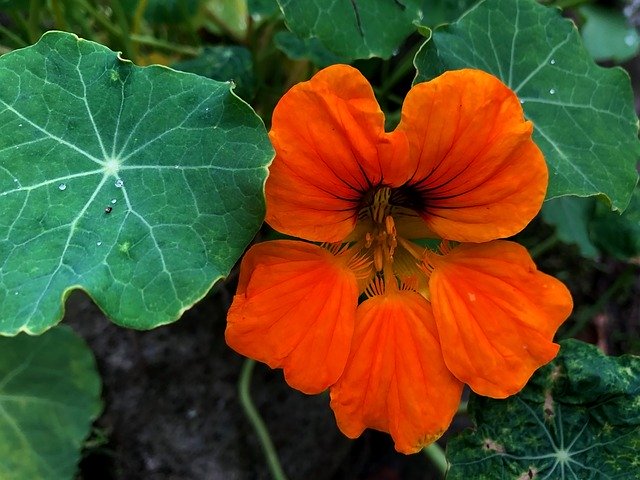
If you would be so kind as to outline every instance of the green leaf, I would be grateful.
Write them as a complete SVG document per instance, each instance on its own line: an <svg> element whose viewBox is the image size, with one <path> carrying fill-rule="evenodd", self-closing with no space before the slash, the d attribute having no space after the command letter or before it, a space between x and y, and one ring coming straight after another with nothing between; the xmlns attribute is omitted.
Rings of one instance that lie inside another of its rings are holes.
<svg viewBox="0 0 640 480"><path fill-rule="evenodd" d="M449 23L458 19L465 11L478 2L478 0L423 0L422 11L425 13L421 25L433 27L445 23Z"/></svg>
<svg viewBox="0 0 640 480"><path fill-rule="evenodd" d="M348 63L348 60L340 57L325 48L321 42L316 38L312 38L302 39L291 32L285 31L281 31L276 34L274 38L274 44L290 58L295 60L308 59L318 66L323 67L334 64L341 63Z"/></svg>
<svg viewBox="0 0 640 480"><path fill-rule="evenodd" d="M630 26L624 14L617 8L606 8L593 5L586 5L579 10L586 20L581 32L584 43L586 49L595 60L614 60L618 62L623 62L635 56L640 50L640 37L634 27Z"/></svg>
<svg viewBox="0 0 640 480"><path fill-rule="evenodd" d="M238 46L209 46L204 48L202 52L198 57L173 64L171 68L192 73L220 81L232 81L235 85L235 93L246 101L252 100L254 92L254 82L253 65L251 53L248 49Z"/></svg>
<svg viewBox="0 0 640 480"><path fill-rule="evenodd" d="M595 244L602 250L615 257L625 260L640 257L640 186L637 186L633 195L629 206L621 216L607 211L597 211L595 217L591 223L591 235Z"/></svg>
<svg viewBox="0 0 640 480"><path fill-rule="evenodd" d="M338 0L330 2L323 0L277 0L284 14L286 23L290 30L302 39L316 38L329 50L339 56L351 59L378 57L389 58L411 32L417 30L413 22L419 22L422 17L419 0Z"/></svg>
<svg viewBox="0 0 640 480"><path fill-rule="evenodd" d="M230 92L230 85L159 66L139 68L102 46L61 32L49 32L35 45L0 56L0 125L0 199L4 213L0 218L0 332L11 335L21 331L40 333L58 322L63 314L63 302L73 289L83 288L112 321L133 328L150 328L173 321L205 295L214 283L228 273L262 223L264 212L263 185L273 153L263 124L250 107Z"/></svg>
<svg viewBox="0 0 640 480"><path fill-rule="evenodd" d="M637 137L638 129L629 77L621 68L605 69L596 65L581 44L579 35L572 22L561 17L559 11L545 7L532 0L485 0L472 9L457 22L435 30L431 40L424 44L414 61L419 72L415 81L429 80L446 70L470 67L482 69L497 76L517 93L521 100L526 116L535 124L534 139L544 153L550 168L548 198L570 195L585 196L601 195L606 197L614 210L622 211L627 205L637 179L636 164L640 154L640 142Z"/></svg>
<svg viewBox="0 0 640 480"><path fill-rule="evenodd" d="M258 21L263 18L273 16L279 13L279 8L278 4L276 0L248 0L248 9L250 13L254 20Z"/></svg>
<svg viewBox="0 0 640 480"><path fill-rule="evenodd" d="M640 358L629 355L616 358L604 356L596 347L574 340L561 342L561 351L556 359L536 373L522 392L502 401L473 395L468 408L477 427L449 440L447 447L447 457L451 465L446 480L548 479L565 480L635 479L640 477Z"/></svg>
<svg viewBox="0 0 640 480"><path fill-rule="evenodd" d="M224 35L229 36L238 41L240 41L246 37L247 33L249 12L246 0L227 0L223 1L217 0L204 0L203 7L204 14L202 18L204 26L209 30L219 35Z"/></svg>
<svg viewBox="0 0 640 480"><path fill-rule="evenodd" d="M144 15L149 22L156 23L176 24L184 21L196 15L199 5L199 0L148 0Z"/></svg>
<svg viewBox="0 0 640 480"><path fill-rule="evenodd" d="M556 227L556 233L561 241L570 244L576 244L578 247L582 256L589 258L596 258L599 252L592 242L589 235L589 226L593 216L596 200L592 198L585 198L568 196L554 199L545 202L542 208L542 218L549 224Z"/></svg>
<svg viewBox="0 0 640 480"><path fill-rule="evenodd" d="M101 384L92 354L82 340L67 327L56 327L42 336L33 337L23 334L13 338L0 338L0 444L0 477L4 480L68 480L73 479L83 442L90 430L90 426L101 410L100 394Z"/></svg>

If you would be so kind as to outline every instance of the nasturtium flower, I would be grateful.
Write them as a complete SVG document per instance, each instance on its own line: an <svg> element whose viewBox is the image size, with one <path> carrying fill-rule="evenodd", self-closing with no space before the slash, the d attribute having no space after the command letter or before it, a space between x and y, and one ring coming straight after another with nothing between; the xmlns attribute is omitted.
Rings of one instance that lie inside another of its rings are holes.
<svg viewBox="0 0 640 480"><path fill-rule="evenodd" d="M532 124L524 119L518 97L495 77L477 70L450 71L429 82L414 85L404 101L400 123L393 132L385 132L383 114L366 79L352 67L336 64L288 90L275 109L270 137L277 153L265 186L268 224L282 233L303 239L271 241L252 246L241 263L238 289L227 317L226 341L239 353L284 370L285 380L293 387L311 395L328 389L338 426L349 437L356 438L368 427L391 433L398 451L411 454L440 437L455 414L464 384L479 394L501 399L519 391L536 369L553 359L559 350L552 337L573 308L570 294L561 282L537 270L525 248L502 239L521 231L540 209L549 179L544 157L532 139ZM442 239L436 252L415 243L420 238Z"/></svg>

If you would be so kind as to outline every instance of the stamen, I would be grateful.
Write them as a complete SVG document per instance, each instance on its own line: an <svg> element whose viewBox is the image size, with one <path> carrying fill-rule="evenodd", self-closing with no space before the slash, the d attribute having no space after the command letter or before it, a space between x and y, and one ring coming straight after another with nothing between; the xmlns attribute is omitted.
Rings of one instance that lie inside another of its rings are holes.
<svg viewBox="0 0 640 480"><path fill-rule="evenodd" d="M402 237L397 237L399 244L405 249L416 259L420 261L424 258L427 249L407 240Z"/></svg>
<svg viewBox="0 0 640 480"><path fill-rule="evenodd" d="M378 247L374 248L373 257L374 266L376 270L378 272L383 270L384 264L384 256L382 248Z"/></svg>

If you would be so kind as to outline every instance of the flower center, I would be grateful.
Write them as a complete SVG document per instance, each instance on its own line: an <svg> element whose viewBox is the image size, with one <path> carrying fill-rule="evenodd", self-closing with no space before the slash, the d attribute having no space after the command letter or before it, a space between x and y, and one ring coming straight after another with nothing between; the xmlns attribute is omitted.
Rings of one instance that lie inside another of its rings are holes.
<svg viewBox="0 0 640 480"><path fill-rule="evenodd" d="M385 265L393 263L393 256L398 244L397 235L394 218L391 215L391 207L389 200L391 196L390 188L384 187L375 192L372 202L367 208L368 212L368 216L371 222L370 230L365 233L365 248L372 249L373 263L377 272L382 271Z"/></svg>

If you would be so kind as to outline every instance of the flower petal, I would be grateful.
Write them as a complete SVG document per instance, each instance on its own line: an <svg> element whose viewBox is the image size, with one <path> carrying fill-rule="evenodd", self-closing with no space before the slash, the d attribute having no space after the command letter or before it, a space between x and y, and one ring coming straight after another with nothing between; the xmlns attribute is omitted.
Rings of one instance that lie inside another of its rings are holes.
<svg viewBox="0 0 640 480"><path fill-rule="evenodd" d="M482 71L467 69L448 72L429 82L415 85L406 96L402 111L402 119L397 129L406 132L410 145L414 175L404 188L417 199L423 217L430 229L443 238L466 242L481 242L510 236L520 231L538 212L544 199L548 180L547 167L542 154L532 139L532 124L524 119L522 109L516 95L496 78Z"/></svg>
<svg viewBox="0 0 640 480"><path fill-rule="evenodd" d="M551 342L557 329L573 309L571 295L562 282L537 270L525 248L513 242L496 241L484 244L462 244L443 257L435 255L428 257L434 268L429 281L431 301L446 364L456 377L467 384L478 394L498 398L504 398L517 392L523 387L535 370L555 357L560 346Z"/></svg>
<svg viewBox="0 0 640 480"><path fill-rule="evenodd" d="M319 72L310 81L297 84L284 95L274 110L270 137L277 154L270 168L270 174L266 184L267 222L278 231L312 241L337 242L344 240L354 228L361 199L371 187L380 183L383 177L388 181L398 181L397 174L406 179L408 169L398 168L398 162L407 161L408 145L404 132L384 133L384 116L366 79L355 69L346 65L334 65Z"/></svg>
<svg viewBox="0 0 640 480"><path fill-rule="evenodd" d="M353 332L358 293L357 278L342 260L319 246L302 242L284 241L267 242L253 246L244 257L241 267L238 289L228 314L225 336L227 343L239 353L266 363L273 368L283 368L286 380L293 387L305 393L319 393L335 382L341 374L347 359Z"/></svg>
<svg viewBox="0 0 640 480"><path fill-rule="evenodd" d="M431 310L426 300L417 293L409 291L400 291L373 297L366 301L358 308L356 324L350 356L342 376L331 389L331 406L335 413L338 425L344 434L351 438L357 438L366 427L388 432L392 435L397 450L404 453L413 453L440 437L449 425L459 403L463 385L449 372L444 363Z"/></svg>

